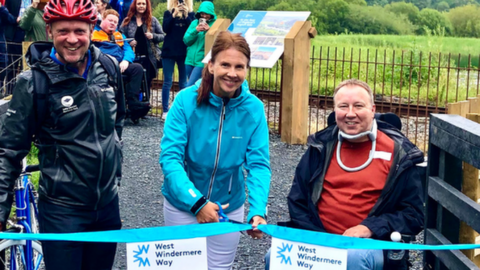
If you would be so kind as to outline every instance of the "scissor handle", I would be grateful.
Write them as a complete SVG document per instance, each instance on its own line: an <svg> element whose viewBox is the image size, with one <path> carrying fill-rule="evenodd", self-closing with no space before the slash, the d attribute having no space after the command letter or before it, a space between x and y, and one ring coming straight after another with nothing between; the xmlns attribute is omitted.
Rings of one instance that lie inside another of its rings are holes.
<svg viewBox="0 0 480 270"><path fill-rule="evenodd" d="M229 218L228 217L223 211L221 204L218 202L214 202L218 205L219 209L218 212L219 218L219 222L229 222Z"/></svg>

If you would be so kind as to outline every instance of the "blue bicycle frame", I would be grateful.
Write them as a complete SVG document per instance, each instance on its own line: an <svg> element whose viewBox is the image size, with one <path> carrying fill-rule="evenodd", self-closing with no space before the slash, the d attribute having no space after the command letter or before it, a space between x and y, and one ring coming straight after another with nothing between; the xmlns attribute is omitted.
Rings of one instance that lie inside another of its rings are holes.
<svg viewBox="0 0 480 270"><path fill-rule="evenodd" d="M38 214L38 210L34 200L34 196L32 188L32 185L29 180L29 173L23 173L18 179L16 183L15 193L16 205L16 211L18 223L20 225L25 229L24 233L33 233L31 216L30 213L33 210L36 217ZM42 256L40 253L35 264L33 261L34 258L33 253L32 240L25 240L25 250L17 250L15 246L11 248L10 265L13 266L11 270L16 270L16 264L14 261L16 256L16 252L20 252L23 262L27 270L38 270ZM32 205L33 209L30 209Z"/></svg>

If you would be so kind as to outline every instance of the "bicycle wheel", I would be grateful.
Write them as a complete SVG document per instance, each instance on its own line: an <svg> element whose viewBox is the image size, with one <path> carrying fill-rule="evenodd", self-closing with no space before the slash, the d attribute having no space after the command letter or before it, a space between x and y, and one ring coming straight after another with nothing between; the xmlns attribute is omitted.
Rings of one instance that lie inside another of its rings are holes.
<svg viewBox="0 0 480 270"><path fill-rule="evenodd" d="M27 268L25 259L26 247L26 240L9 240L5 239L0 241L0 270L33 270L44 269L42 247L40 241L32 241L32 260L31 267ZM7 232L19 233L20 230L30 231L31 233L39 233L39 225L37 217L36 196L30 191L28 195L29 197L29 208L30 230L25 229L26 223L19 222L8 229ZM21 225L18 224L24 224L25 226Z"/></svg>
<svg viewBox="0 0 480 270"><path fill-rule="evenodd" d="M43 268L43 253L40 241L32 241L33 257L32 263L33 267L32 269L27 269L25 259L26 240L0 240L0 252L5 253L0 259L0 265L6 270L35 270Z"/></svg>

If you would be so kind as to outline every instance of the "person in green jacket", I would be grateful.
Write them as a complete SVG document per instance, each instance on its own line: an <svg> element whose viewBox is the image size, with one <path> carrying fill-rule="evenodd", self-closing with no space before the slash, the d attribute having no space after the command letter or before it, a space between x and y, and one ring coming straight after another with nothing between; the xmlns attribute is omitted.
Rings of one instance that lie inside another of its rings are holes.
<svg viewBox="0 0 480 270"><path fill-rule="evenodd" d="M183 40L187 47L187 53L185 63L185 68L188 79L187 87L194 85L197 80L201 78L202 72L204 65L202 61L205 55L204 49L205 43L205 35L215 21L217 17L214 10L214 3L206 1L201 4L195 16L197 18L190 25L185 34Z"/></svg>
<svg viewBox="0 0 480 270"><path fill-rule="evenodd" d="M46 29L46 25L43 19L43 9L48 1L42 0L33 0L32 5L28 7L19 22L19 27L25 31L25 41L46 41L51 39L47 39Z"/></svg>

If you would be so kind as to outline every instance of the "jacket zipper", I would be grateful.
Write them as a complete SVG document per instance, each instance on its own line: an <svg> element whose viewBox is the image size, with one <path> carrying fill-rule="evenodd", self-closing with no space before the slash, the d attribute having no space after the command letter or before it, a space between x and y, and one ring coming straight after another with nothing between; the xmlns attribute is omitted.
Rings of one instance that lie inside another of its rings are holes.
<svg viewBox="0 0 480 270"><path fill-rule="evenodd" d="M369 216L375 212L378 211L379 206L381 205L385 197L392 192L394 186L396 181L398 181L399 176L407 169L411 167L409 165L408 167L402 166L404 167L400 167L401 164L405 163L404 159L408 158L405 155L395 166L395 173L393 174L392 185L386 193L381 195L372 209L369 214ZM417 166L416 165L416 164L412 164L411 166Z"/></svg>
<svg viewBox="0 0 480 270"><path fill-rule="evenodd" d="M54 145L55 149L55 158L54 163L57 168L56 171L53 183L52 192L52 194L55 194L56 189L56 185L59 180L60 168L58 163L59 157L58 151L58 147L55 141Z"/></svg>
<svg viewBox="0 0 480 270"><path fill-rule="evenodd" d="M97 102L98 102L100 118L102 120L101 122L102 132L105 132L106 128L105 127L105 116L101 99L101 97L97 91L93 90L93 93Z"/></svg>
<svg viewBox="0 0 480 270"><path fill-rule="evenodd" d="M219 126L218 136L217 140L217 144L215 160L214 167L210 181L208 193L207 198L209 200L211 196L212 191L215 178L216 170L217 172L219 158L220 154L221 140L223 127L223 123L225 118L225 105L222 100L222 109L220 117Z"/></svg>
<svg viewBox="0 0 480 270"><path fill-rule="evenodd" d="M104 160L104 154L101 147L98 134L97 125L96 114L95 105L92 99L90 97L90 104L93 114L94 128L95 142L99 150L100 154L100 167L98 179L97 184L97 194L98 198L94 209L97 210L99 202L100 202L100 183L102 176L103 172Z"/></svg>

